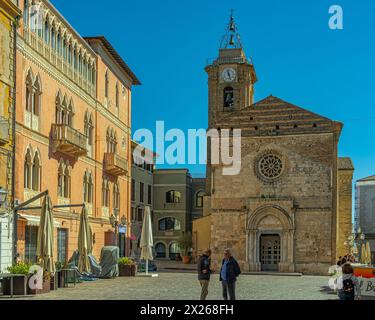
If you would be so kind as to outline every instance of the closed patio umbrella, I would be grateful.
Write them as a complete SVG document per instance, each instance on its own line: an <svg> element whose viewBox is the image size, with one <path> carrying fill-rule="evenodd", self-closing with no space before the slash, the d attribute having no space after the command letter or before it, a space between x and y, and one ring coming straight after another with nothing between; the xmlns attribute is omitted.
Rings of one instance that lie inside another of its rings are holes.
<svg viewBox="0 0 375 320"><path fill-rule="evenodd" d="M92 253L92 232L89 223L87 208L83 207L80 218L80 223L78 237L78 249L79 253L78 264L78 268L81 273L85 272L90 274L91 270L90 263L88 255Z"/></svg>
<svg viewBox="0 0 375 320"><path fill-rule="evenodd" d="M367 264L371 264L372 260L371 253L371 249L369 241L367 241L366 246L366 258L365 263Z"/></svg>
<svg viewBox="0 0 375 320"><path fill-rule="evenodd" d="M38 232L37 245L36 254L42 267L44 272L49 272L53 275L55 272L55 266L53 257L54 239L54 228L53 209L50 197L46 195L43 200L42 205L40 221Z"/></svg>
<svg viewBox="0 0 375 320"><path fill-rule="evenodd" d="M152 224L150 211L150 207L146 205L145 209L143 222L141 235L140 244L141 252L140 259L144 259L146 262L146 276L148 273L148 261L153 259L152 249L153 245Z"/></svg>

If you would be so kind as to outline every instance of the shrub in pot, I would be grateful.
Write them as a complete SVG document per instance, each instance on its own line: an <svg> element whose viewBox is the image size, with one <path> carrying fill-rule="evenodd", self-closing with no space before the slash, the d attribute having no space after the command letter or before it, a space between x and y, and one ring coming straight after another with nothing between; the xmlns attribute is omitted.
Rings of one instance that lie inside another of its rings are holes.
<svg viewBox="0 0 375 320"><path fill-rule="evenodd" d="M27 282L29 278L29 269L31 265L27 263L23 262L18 262L18 263L11 266L7 268L7 270L10 274L23 275L27 275L28 277L21 276L17 276L13 278L13 295L23 295L24 291L25 281ZM4 295L10 295L11 293L11 278L4 278L3 283L3 291ZM26 286L28 286L27 284L26 282Z"/></svg>
<svg viewBox="0 0 375 320"><path fill-rule="evenodd" d="M125 257L118 259L119 272L119 276L135 276L136 270L136 265L134 261L131 258Z"/></svg>
<svg viewBox="0 0 375 320"><path fill-rule="evenodd" d="M178 241L179 246L180 250L180 253L182 257L182 262L185 264L189 264L190 262L190 257L188 254L189 250L192 246L192 237L190 233L188 232L189 233L182 232L182 233Z"/></svg>

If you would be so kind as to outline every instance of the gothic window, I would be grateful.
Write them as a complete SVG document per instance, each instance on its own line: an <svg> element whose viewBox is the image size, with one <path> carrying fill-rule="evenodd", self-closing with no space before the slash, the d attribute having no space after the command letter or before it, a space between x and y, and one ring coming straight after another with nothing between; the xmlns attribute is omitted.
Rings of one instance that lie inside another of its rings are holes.
<svg viewBox="0 0 375 320"><path fill-rule="evenodd" d="M44 36L44 40L48 45L49 41L49 32L48 17L47 18L44 24L44 30L43 28Z"/></svg>
<svg viewBox="0 0 375 320"><path fill-rule="evenodd" d="M71 99L69 102L66 96L62 97L60 91L59 91L56 98L56 123L59 124L64 124L68 125L72 127L73 125L74 109L73 102Z"/></svg>
<svg viewBox="0 0 375 320"><path fill-rule="evenodd" d="M230 108L234 106L234 92L232 87L226 87L224 90L224 108Z"/></svg>
<svg viewBox="0 0 375 320"><path fill-rule="evenodd" d="M55 31L53 27L51 30L51 45L52 49L55 49Z"/></svg>
<svg viewBox="0 0 375 320"><path fill-rule="evenodd" d="M58 197L63 197L64 193L64 167L63 163L61 163L59 164L58 173Z"/></svg>
<svg viewBox="0 0 375 320"><path fill-rule="evenodd" d="M61 39L60 32L58 32L57 37L57 45L56 43L57 51L58 55L61 55Z"/></svg>
<svg viewBox="0 0 375 320"><path fill-rule="evenodd" d="M107 146L107 153L116 153L117 149L117 135L115 131L111 128L109 128L108 127L106 136Z"/></svg>
<svg viewBox="0 0 375 320"><path fill-rule="evenodd" d="M118 83L116 83L116 98L115 100L116 108L119 108L119 90Z"/></svg>
<svg viewBox="0 0 375 320"><path fill-rule="evenodd" d="M84 132L88 139L87 138L90 154L91 155L92 155L93 137L93 127L94 129L92 115L91 113L90 115L88 111L86 111L85 115Z"/></svg>
<svg viewBox="0 0 375 320"><path fill-rule="evenodd" d="M115 209L119 209L120 207L120 192L118 183L115 183L113 187L113 206Z"/></svg>
<svg viewBox="0 0 375 320"><path fill-rule="evenodd" d="M26 106L26 111L31 112L32 110L32 104L33 99L32 95L33 89L33 79L32 74L30 69L29 71L26 80L26 103L25 108Z"/></svg>
<svg viewBox="0 0 375 320"><path fill-rule="evenodd" d="M31 189L32 175L32 158L31 154L30 149L27 149L27 150L24 161L24 188L27 189Z"/></svg>
<svg viewBox="0 0 375 320"><path fill-rule="evenodd" d="M39 77L37 76L33 86L34 92L33 102L32 107L32 112L35 116L39 116L40 112L41 102L41 86Z"/></svg>
<svg viewBox="0 0 375 320"><path fill-rule="evenodd" d="M204 191L199 191L198 193L197 191L196 198L196 206L197 208L201 208L203 207L203 203Z"/></svg>
<svg viewBox="0 0 375 320"><path fill-rule="evenodd" d="M108 179L107 178L103 178L102 187L102 206L105 207L109 207L110 192L109 183Z"/></svg>
<svg viewBox="0 0 375 320"><path fill-rule="evenodd" d="M169 203L180 203L181 199L181 193L177 191L173 190L172 191L168 191L166 194L166 202Z"/></svg>
<svg viewBox="0 0 375 320"><path fill-rule="evenodd" d="M86 203L90 203L90 205L93 201L93 187L94 189L92 174L86 171L84 176L83 183L83 194L84 202Z"/></svg>
<svg viewBox="0 0 375 320"><path fill-rule="evenodd" d="M70 198L71 175L70 172L69 162L64 162L62 159L59 164L58 173L58 196L64 198Z"/></svg>
<svg viewBox="0 0 375 320"><path fill-rule="evenodd" d="M23 17L25 26L27 26L29 22L29 7L28 0L25 0L24 3L24 13Z"/></svg>
<svg viewBox="0 0 375 320"><path fill-rule="evenodd" d="M108 98L109 81L109 76L108 71L106 71L105 76L105 97Z"/></svg>
<svg viewBox="0 0 375 320"><path fill-rule="evenodd" d="M32 189L35 191L39 191L40 189L40 178L41 166L40 161L39 152L36 152L34 156L32 168Z"/></svg>

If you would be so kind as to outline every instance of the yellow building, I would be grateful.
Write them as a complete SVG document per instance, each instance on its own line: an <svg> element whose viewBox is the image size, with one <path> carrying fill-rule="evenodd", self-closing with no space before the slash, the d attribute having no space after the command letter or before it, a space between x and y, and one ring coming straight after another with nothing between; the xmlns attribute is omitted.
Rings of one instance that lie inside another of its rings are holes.
<svg viewBox="0 0 375 320"><path fill-rule="evenodd" d="M13 174L13 151L14 141L13 137L14 101L13 97L14 89L14 66L15 30L17 25L17 21L20 12L15 4L9 0L0 0L0 246L1 250L0 261L0 272L4 270L12 261L12 241L11 206L13 198L12 178Z"/></svg>

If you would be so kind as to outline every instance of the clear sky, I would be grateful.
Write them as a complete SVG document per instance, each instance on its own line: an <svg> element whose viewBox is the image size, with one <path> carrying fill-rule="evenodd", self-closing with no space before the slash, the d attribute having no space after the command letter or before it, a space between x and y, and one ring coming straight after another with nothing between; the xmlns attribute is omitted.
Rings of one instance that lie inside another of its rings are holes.
<svg viewBox="0 0 375 320"><path fill-rule="evenodd" d="M156 120L164 120L167 128L207 128L207 80L204 68L208 58L215 58L232 8L246 54L252 58L258 75L255 99L257 101L271 94L327 117L345 123L339 146L339 155L352 157L356 170L355 179L375 174L375 100L373 95L375 88L375 0L282 0L233 0L229 1L207 0L155 0L114 0L105 2L97 0L51 0L54 4L80 34L84 36L105 35L143 83L133 89L133 112L132 129L147 128L154 130ZM334 4L341 5L344 11L344 30L332 30L328 27L329 7ZM204 172L204 166L189 166L193 173Z"/></svg>

